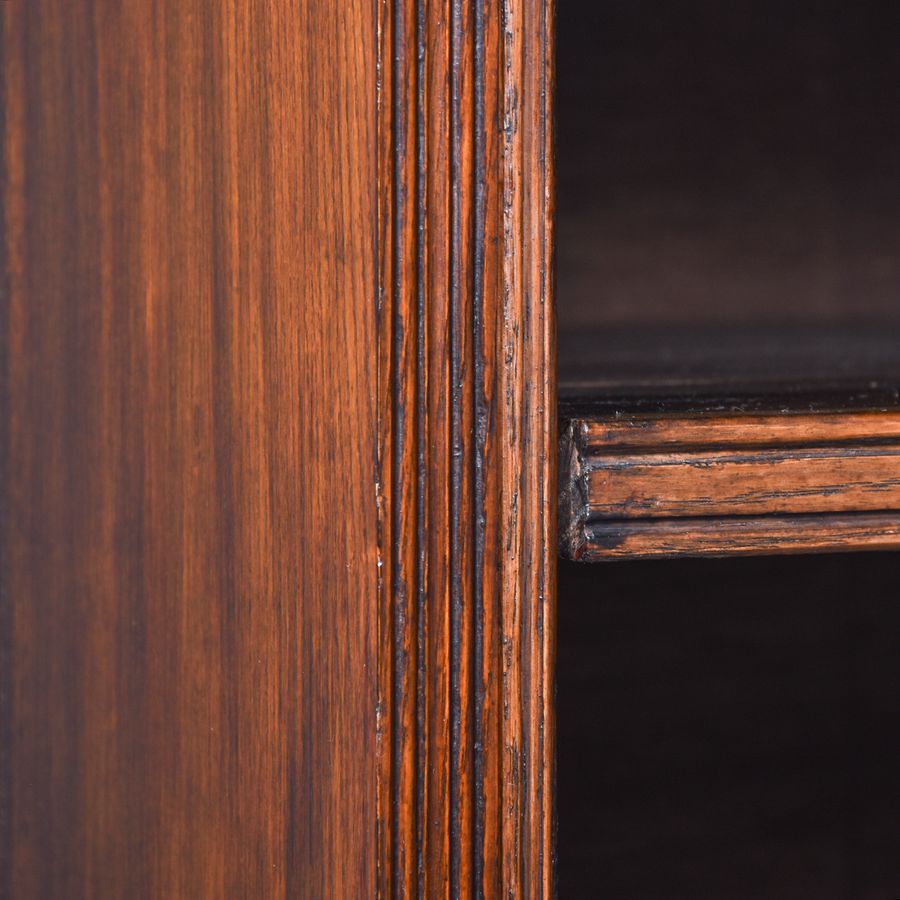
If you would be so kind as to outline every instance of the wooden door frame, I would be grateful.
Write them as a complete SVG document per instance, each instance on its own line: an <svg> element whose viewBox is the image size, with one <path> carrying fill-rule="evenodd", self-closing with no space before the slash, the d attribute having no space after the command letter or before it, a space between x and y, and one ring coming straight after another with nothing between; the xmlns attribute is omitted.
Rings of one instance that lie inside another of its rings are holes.
<svg viewBox="0 0 900 900"><path fill-rule="evenodd" d="M378 0L378 273L377 296L379 444L377 482L379 567L378 662L378 880L380 896L550 897L554 894L556 433L556 341L553 293L553 201L554 0Z"/></svg>

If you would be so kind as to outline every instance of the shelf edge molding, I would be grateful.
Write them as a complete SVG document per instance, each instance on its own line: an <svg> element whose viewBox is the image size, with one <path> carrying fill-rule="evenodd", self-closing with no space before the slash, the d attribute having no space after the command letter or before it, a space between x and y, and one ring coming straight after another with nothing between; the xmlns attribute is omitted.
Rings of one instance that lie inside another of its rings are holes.
<svg viewBox="0 0 900 900"><path fill-rule="evenodd" d="M846 413L738 414L667 414L611 416L572 419L560 438L560 552L567 559L586 561L681 556L730 556L900 548L900 411Z"/></svg>
<svg viewBox="0 0 900 900"><path fill-rule="evenodd" d="M380 897L553 897L554 735L553 715L556 540L556 340L552 290L553 204L552 125L554 0L379 0L378 169L378 475L380 607L378 631L378 852Z"/></svg>

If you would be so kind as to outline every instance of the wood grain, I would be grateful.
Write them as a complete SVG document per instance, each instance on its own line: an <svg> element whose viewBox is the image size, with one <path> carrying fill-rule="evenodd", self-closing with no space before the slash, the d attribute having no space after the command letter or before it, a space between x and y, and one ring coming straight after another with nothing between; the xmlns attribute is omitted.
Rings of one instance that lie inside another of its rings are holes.
<svg viewBox="0 0 900 900"><path fill-rule="evenodd" d="M612 559L641 559L683 556L716 556L721 557L805 553L828 553L865 550L894 550L900 547L900 513L816 517L813 521L803 516L790 517L675 519L660 523L642 521L589 523L585 528L585 540L578 559L584 562L596 562Z"/></svg>
<svg viewBox="0 0 900 900"><path fill-rule="evenodd" d="M379 667L379 886L382 897L551 897L553 893L553 665L555 617L555 324L552 293L552 202L553 3L548 0L380 0L379 5L380 65L379 102L379 491L381 566L380 645L392 647L391 663Z"/></svg>
<svg viewBox="0 0 900 900"><path fill-rule="evenodd" d="M19 898L144 897L366 897L375 890L376 517L373 464L376 454L375 12L370 2L143 0L30 0L0 4L2 253L2 590L0 643L0 895Z"/></svg>
<svg viewBox="0 0 900 900"><path fill-rule="evenodd" d="M639 454L628 458L592 456L587 477L587 516L592 519L746 515L758 513L808 513L880 510L900 506L900 447L877 446L860 449L828 448L794 448L783 450Z"/></svg>
<svg viewBox="0 0 900 900"><path fill-rule="evenodd" d="M843 414L646 416L573 421L560 444L565 467L560 487L565 524L561 534L563 552L573 558L589 559L628 556L819 551L892 546L900 543L900 414L893 412Z"/></svg>
<svg viewBox="0 0 900 900"><path fill-rule="evenodd" d="M873 442L900 441L900 413L866 412L849 413L789 414L697 414L689 416L657 416L600 418L583 421L578 442L586 452L648 451L740 448L738 449L832 446L856 446Z"/></svg>

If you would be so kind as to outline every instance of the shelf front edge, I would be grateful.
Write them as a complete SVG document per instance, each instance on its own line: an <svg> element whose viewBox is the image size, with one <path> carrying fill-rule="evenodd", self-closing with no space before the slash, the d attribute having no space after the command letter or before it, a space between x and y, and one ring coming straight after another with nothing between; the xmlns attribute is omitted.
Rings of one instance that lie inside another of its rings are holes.
<svg viewBox="0 0 900 900"><path fill-rule="evenodd" d="M585 561L653 557L827 552L900 547L900 413L891 411L839 414L703 415L658 415L581 418L569 421L560 440L560 550L563 557Z"/></svg>

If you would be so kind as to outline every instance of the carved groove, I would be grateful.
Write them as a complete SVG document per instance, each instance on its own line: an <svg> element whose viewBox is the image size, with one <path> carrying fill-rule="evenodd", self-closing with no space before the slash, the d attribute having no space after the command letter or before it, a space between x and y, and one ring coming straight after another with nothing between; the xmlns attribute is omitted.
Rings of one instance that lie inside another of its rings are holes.
<svg viewBox="0 0 900 900"><path fill-rule="evenodd" d="M380 0L379 10L379 525L381 609L379 631L379 894L384 897L552 897L553 671L555 600L555 340L551 277L552 217L551 119L552 75L552 8L549 0Z"/></svg>

